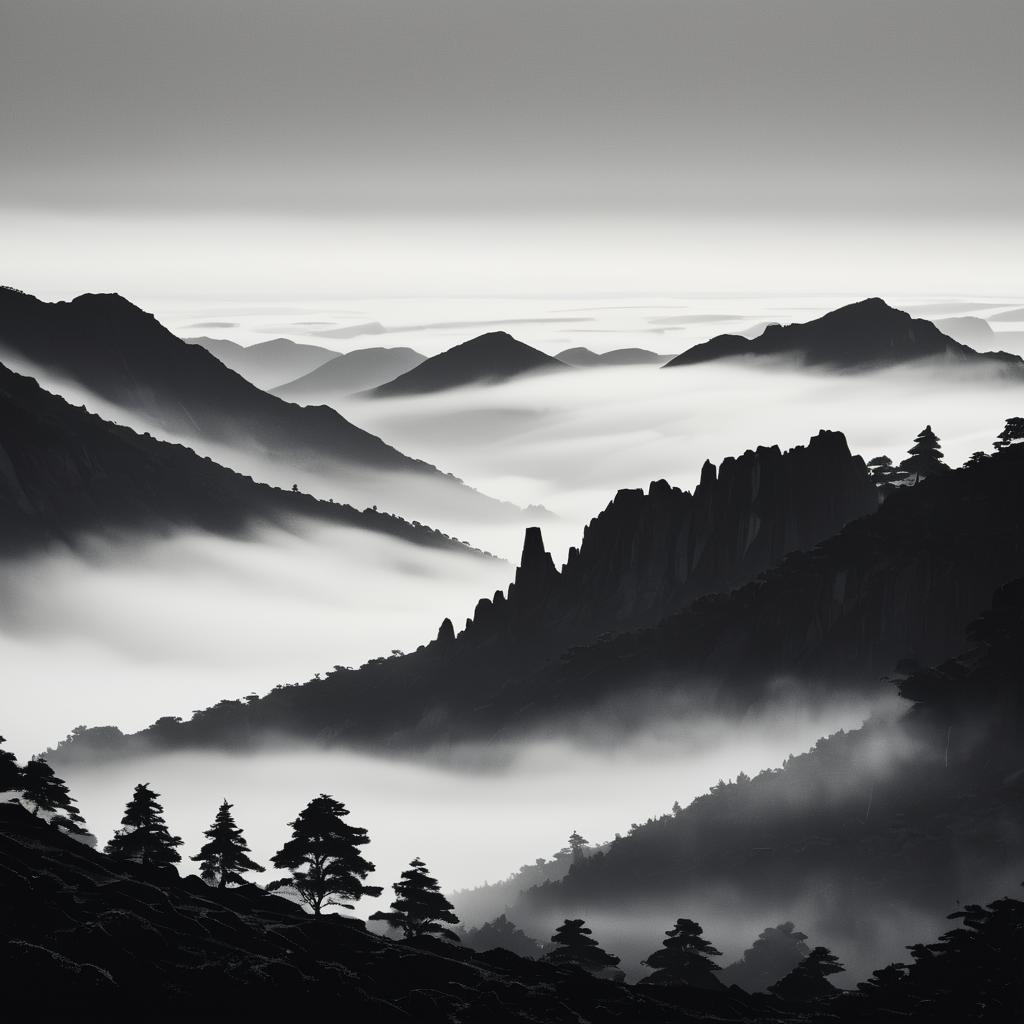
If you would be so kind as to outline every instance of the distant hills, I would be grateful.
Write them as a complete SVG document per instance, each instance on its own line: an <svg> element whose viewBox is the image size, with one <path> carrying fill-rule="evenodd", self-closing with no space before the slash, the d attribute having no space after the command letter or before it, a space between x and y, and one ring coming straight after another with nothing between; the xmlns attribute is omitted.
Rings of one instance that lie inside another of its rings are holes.
<svg viewBox="0 0 1024 1024"><path fill-rule="evenodd" d="M366 392L371 397L388 397L432 393L466 385L498 383L525 374L566 369L564 363L516 339L505 331L495 331L481 335L425 360L414 368L391 381Z"/></svg>
<svg viewBox="0 0 1024 1024"><path fill-rule="evenodd" d="M376 387L390 381L423 363L428 358L407 347L372 347L334 356L309 372L272 390L275 395L286 400L303 404L330 404L331 400Z"/></svg>
<svg viewBox="0 0 1024 1024"><path fill-rule="evenodd" d="M246 346L224 339L205 337L183 338L187 343L201 346L215 356L225 365L261 389L268 390L295 379L308 373L324 363L336 357L337 352L317 346L296 343L286 338L278 338Z"/></svg>
<svg viewBox="0 0 1024 1024"><path fill-rule="evenodd" d="M118 537L126 533L160 535L185 527L233 535L260 522L289 527L297 519L361 528L417 544L469 553L473 550L439 532L374 510L360 511L347 505L317 500L306 494L270 487L225 468L180 445L166 443L106 421L43 390L33 379L16 374L0 363L0 556L22 555L59 541L73 546L83 534Z"/></svg>
<svg viewBox="0 0 1024 1024"><path fill-rule="evenodd" d="M236 708L222 703L211 718L202 713L167 732L149 730L141 735L160 745L229 745L257 740L270 721L279 735L321 736L326 722L338 740L428 743L441 734L468 738L555 719L575 707L589 706L618 687L640 687L651 678L620 663L612 645L599 642L602 635L647 626L644 632L623 634L624 642L659 636L649 628L696 598L741 585L797 549L809 547L877 508L878 496L861 458L851 455L841 434L822 432L807 445L785 453L765 447L725 461L718 470L707 464L692 495L657 481L648 492L624 491L588 526L579 549L572 549L563 571L557 571L536 528L528 529L520 566L508 591L481 600L460 635L446 619L435 642L407 656L375 661L358 670L339 670L318 681ZM619 679L596 686L576 675L591 651L599 661L606 650ZM660 656L663 645L655 641L645 655ZM101 735L80 736L79 751ZM101 743L121 741L106 732ZM644 650L633 661L643 667Z"/></svg>
<svg viewBox="0 0 1024 1024"><path fill-rule="evenodd" d="M69 302L47 303L12 289L0 289L0 357L19 370L40 372L58 382L67 380L179 437L194 439L199 446L210 442L248 452L279 464L282 471L296 469L331 475L360 504L372 504L383 491L383 503L407 513L429 519L437 509L458 508L462 513L516 515L519 510L480 494L429 464L410 458L327 407L300 407L263 391L233 371L200 346L183 343L153 317L118 295L82 295ZM401 473L401 487L386 488L387 478Z"/></svg>
<svg viewBox="0 0 1024 1024"><path fill-rule="evenodd" d="M641 365L662 365L673 357L640 348L630 348L618 349L603 353L596 353L586 347L576 347L559 352L555 358L569 366L582 367Z"/></svg>
<svg viewBox="0 0 1024 1024"><path fill-rule="evenodd" d="M946 335L931 321L913 318L907 313L889 306L880 298L870 298L838 309L810 322L785 325L767 324L760 335L753 339L737 334L720 335L689 349L666 364L666 369L743 356L766 356L794 358L804 365L850 370L881 368L923 359L935 359L992 366L1016 373L1024 373L1024 361L1019 356L997 352L978 352Z"/></svg>

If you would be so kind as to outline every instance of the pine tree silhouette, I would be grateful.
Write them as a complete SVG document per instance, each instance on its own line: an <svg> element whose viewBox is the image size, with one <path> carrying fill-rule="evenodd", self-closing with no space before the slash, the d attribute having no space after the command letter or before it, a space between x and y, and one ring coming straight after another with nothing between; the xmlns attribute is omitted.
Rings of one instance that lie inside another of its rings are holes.
<svg viewBox="0 0 1024 1024"><path fill-rule="evenodd" d="M182 860L175 847L182 845L182 839L170 834L163 817L163 808L157 799L159 795L150 789L147 784L137 784L121 820L121 827L106 845L105 852L116 859L133 861L148 867L166 868Z"/></svg>
<svg viewBox="0 0 1024 1024"><path fill-rule="evenodd" d="M726 984L735 984L749 992L762 992L784 977L808 955L810 950L806 943L808 936L797 930L793 922L786 922L763 930L750 948L746 950L738 961L724 968L721 980Z"/></svg>
<svg viewBox="0 0 1024 1024"><path fill-rule="evenodd" d="M643 979L644 983L664 985L687 985L708 989L722 988L721 983L713 973L721 969L710 957L723 955L712 944L702 937L703 930L700 925L690 919L678 919L673 927L668 931L662 947L652 954L642 963L652 968L652 973Z"/></svg>
<svg viewBox="0 0 1024 1024"><path fill-rule="evenodd" d="M907 474L911 483L916 483L921 480L949 470L948 466L943 462L943 454L941 450L939 440L928 424L918 435L908 453L908 457L901 462L899 468Z"/></svg>
<svg viewBox="0 0 1024 1024"><path fill-rule="evenodd" d="M37 816L43 811L54 815L50 823L76 835L88 835L84 820L70 794L66 783L56 775L45 760L37 758L29 761L21 772L22 800L33 805L33 814Z"/></svg>
<svg viewBox="0 0 1024 1024"><path fill-rule="evenodd" d="M572 856L574 863L584 859L585 853L589 846L588 841L581 836L575 829L568 839L568 848Z"/></svg>
<svg viewBox="0 0 1024 1024"><path fill-rule="evenodd" d="M964 468L969 468L974 467L983 463L990 457L988 454L982 451L975 451L964 463Z"/></svg>
<svg viewBox="0 0 1024 1024"><path fill-rule="evenodd" d="M559 926L551 939L554 948L546 954L544 959L557 965L575 965L594 973L606 968L618 966L619 958L604 951L592 937L592 930L586 926L583 919L565 919L563 925Z"/></svg>
<svg viewBox="0 0 1024 1024"><path fill-rule="evenodd" d="M1011 417L1006 420L1004 427L994 444L997 451L1001 451L1011 446L1024 440L1024 418L1018 417Z"/></svg>
<svg viewBox="0 0 1024 1024"><path fill-rule="evenodd" d="M7 741L4 737L0 735L0 793L11 791L20 791L22 786L22 771L13 753L2 748L2 744Z"/></svg>
<svg viewBox="0 0 1024 1024"><path fill-rule="evenodd" d="M846 969L832 952L825 947L820 946L814 948L803 961L787 975L768 989L771 993L783 999L795 1001L809 1001L834 995L837 990L826 978L833 974L840 973Z"/></svg>
<svg viewBox="0 0 1024 1024"><path fill-rule="evenodd" d="M459 935L443 925L460 923L451 904L441 892L437 880L430 876L423 861L416 857L410 864L410 868L402 872L401 880L393 884L395 896L390 912L380 911L371 915L370 920L386 921L391 927L402 930L406 939L413 939L426 935L439 936L456 942L460 941Z"/></svg>
<svg viewBox="0 0 1024 1024"><path fill-rule="evenodd" d="M342 819L350 814L344 805L324 793L310 801L291 825L293 836L271 859L275 867L289 871L292 877L274 881L267 886L268 891L287 889L294 891L312 910L318 918L324 907L334 905L351 909L353 901L367 895L374 896L381 894L381 887L365 885L363 881L374 869L374 865L362 857L358 848L370 842L366 830L348 825Z"/></svg>
<svg viewBox="0 0 1024 1024"><path fill-rule="evenodd" d="M232 806L225 798L220 806L212 826L203 833L208 840L191 860L199 863L201 876L208 882L216 881L219 888L224 888L230 883L244 884L245 880L241 873L249 871L264 872L264 867L253 861L248 855L250 850L241 830L236 824L231 812Z"/></svg>

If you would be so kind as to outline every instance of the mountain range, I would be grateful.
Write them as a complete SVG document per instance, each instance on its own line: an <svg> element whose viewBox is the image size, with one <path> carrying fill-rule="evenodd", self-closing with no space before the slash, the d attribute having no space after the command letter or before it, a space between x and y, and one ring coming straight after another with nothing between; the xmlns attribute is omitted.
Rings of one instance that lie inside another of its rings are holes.
<svg viewBox="0 0 1024 1024"><path fill-rule="evenodd" d="M360 511L347 505L317 500L307 494L270 487L221 466L183 446L165 442L106 421L43 390L33 379L16 374L0 363L0 555L22 555L58 541L73 546L82 535L163 534L186 527L233 535L262 522L288 527L296 521L310 521L361 528L427 546L470 552L469 548L439 532L375 510Z"/></svg>
<svg viewBox="0 0 1024 1024"><path fill-rule="evenodd" d="M404 347L387 348L374 347L337 355L307 373L273 389L275 395L288 401L304 404L330 404L333 400L382 385L418 366L428 358L411 349Z"/></svg>
<svg viewBox="0 0 1024 1024"><path fill-rule="evenodd" d="M568 365L578 367L642 365L662 365L670 360L672 356L659 354L649 350L640 348L627 348L617 349L602 353L596 353L585 347L576 347L560 351L555 358Z"/></svg>
<svg viewBox="0 0 1024 1024"><path fill-rule="evenodd" d="M190 344L198 345L213 354L219 361L261 389L268 390L293 380L308 373L324 363L336 357L337 352L318 346L297 343L282 337L246 346L228 340L201 336L181 339Z"/></svg>
<svg viewBox="0 0 1024 1024"><path fill-rule="evenodd" d="M276 463L281 475L299 468L309 475L330 475L352 500L369 505L382 488L382 479L390 475L395 481L384 503L401 511L428 519L435 508L457 507L467 514L514 515L519 510L484 496L425 462L410 458L327 407L300 407L265 392L228 368L201 346L183 343L153 317L118 295L82 295L69 302L47 303L13 289L0 289L0 357L11 367L42 376L44 384L69 382L179 438L194 439L199 447L212 443Z"/></svg>
<svg viewBox="0 0 1024 1024"><path fill-rule="evenodd" d="M390 397L432 393L466 385L498 383L525 374L565 369L565 364L516 339L504 331L495 331L481 335L425 360L417 366L387 383L371 389L367 394L374 397Z"/></svg>
<svg viewBox="0 0 1024 1024"><path fill-rule="evenodd" d="M643 633L623 633L623 639L647 636L654 624L706 594L727 593L799 549L810 547L878 507L878 496L861 458L851 455L842 434L822 432L805 446L783 453L777 448L761 448L724 461L718 470L707 463L692 495L658 481L647 491L623 491L587 528L579 549L572 549L561 573L555 568L537 528L527 530L521 563L508 590L481 600L460 635L446 619L436 641L406 656L375 660L358 670L340 669L306 685L279 690L243 708L227 701L185 723L164 723L126 742L109 730L86 731L58 756L74 756L92 746L129 749L136 743L233 746L244 733L245 742L258 742L266 721L279 734L365 741L390 737L393 742L420 743L446 736L489 734L497 728L514 729L557 716L576 703L587 705L616 688L610 683L600 689L575 676L588 652L606 650L602 635L648 627ZM644 675L624 668L634 687L645 681Z"/></svg>
<svg viewBox="0 0 1024 1024"><path fill-rule="evenodd" d="M712 361L747 356L791 357L806 366L849 370L860 370L892 366L923 359L939 359L959 364L987 365L1016 374L1024 374L1024 361L1018 356L1001 352L979 352L950 338L930 321L912 318L909 314L888 305L880 298L870 298L834 310L813 321L786 325L767 324L760 335L753 339L737 334L720 335L694 346L665 364L665 368L695 365Z"/></svg>

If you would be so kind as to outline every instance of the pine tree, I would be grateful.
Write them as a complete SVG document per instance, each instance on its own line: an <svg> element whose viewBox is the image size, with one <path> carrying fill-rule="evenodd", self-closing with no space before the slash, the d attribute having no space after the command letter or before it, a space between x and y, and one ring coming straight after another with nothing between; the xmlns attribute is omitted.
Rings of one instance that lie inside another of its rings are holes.
<svg viewBox="0 0 1024 1024"><path fill-rule="evenodd" d="M568 848L572 856L573 861L577 862L583 859L589 846L588 841L581 836L575 829L568 839Z"/></svg>
<svg viewBox="0 0 1024 1024"><path fill-rule="evenodd" d="M200 873L204 880L211 883L216 881L219 888L224 888L230 883L242 884L245 880L241 873L249 871L264 872L264 868L248 856L250 850L241 830L236 824L231 812L232 806L225 799L220 806L213 824L203 833L208 840L191 860L200 864Z"/></svg>
<svg viewBox="0 0 1024 1024"><path fill-rule="evenodd" d="M170 834L163 817L163 808L157 800L159 795L150 789L147 784L138 784L121 820L121 827L106 845L105 852L114 858L133 861L149 867L169 867L182 859L175 848L183 844L181 839Z"/></svg>
<svg viewBox="0 0 1024 1024"><path fill-rule="evenodd" d="M965 462L963 468L971 468L979 465L987 461L990 456L986 453L982 451L975 451Z"/></svg>
<svg viewBox="0 0 1024 1024"><path fill-rule="evenodd" d="M908 453L908 457L900 463L900 467L908 476L911 483L916 483L922 479L948 471L949 467L944 462L939 440L928 424L918 435Z"/></svg>
<svg viewBox="0 0 1024 1024"><path fill-rule="evenodd" d="M586 926L583 919L566 919L551 938L554 948L546 954L545 960L558 965L575 965L593 973L618 965L619 958L604 951L592 937L592 930Z"/></svg>
<svg viewBox="0 0 1024 1024"><path fill-rule="evenodd" d="M2 744L6 742L4 737L0 735L0 793L11 791L20 791L22 786L22 771L13 753L2 748Z"/></svg>
<svg viewBox="0 0 1024 1024"><path fill-rule="evenodd" d="M351 903L347 901L381 894L381 887L365 885L363 881L375 867L360 855L358 848L370 842L366 830L347 825L342 819L350 814L344 805L324 793L312 800L290 825L293 831L292 837L272 859L273 866L291 872L291 878L277 880L268 886L268 890L291 889L313 910L314 916L320 916L324 906L335 905L351 909Z"/></svg>
<svg viewBox="0 0 1024 1024"><path fill-rule="evenodd" d="M710 957L723 955L712 944L702 937L703 930L700 925L690 919L678 919L673 927L668 931L662 947L652 954L642 963L652 968L652 973L642 980L646 983L664 985L687 985L707 989L721 988L721 984L713 974L721 968Z"/></svg>
<svg viewBox="0 0 1024 1024"><path fill-rule="evenodd" d="M721 979L727 985L735 984L751 993L765 991L774 983L780 980L794 968L809 954L810 950L806 943L808 936L797 930L793 922L786 922L763 930L750 948L746 950L738 961L724 968Z"/></svg>
<svg viewBox="0 0 1024 1024"><path fill-rule="evenodd" d="M370 920L386 921L391 927L402 930L406 939L413 939L426 935L440 936L456 942L460 940L458 935L443 924L459 924L451 904L441 892L438 882L427 873L426 864L416 857L410 864L410 868L402 872L401 880L393 885L395 896L390 912L379 911L371 915Z"/></svg>
<svg viewBox="0 0 1024 1024"><path fill-rule="evenodd" d="M38 758L29 761L21 772L22 800L33 805L33 814L38 816L41 811L53 814L50 823L76 835L88 835L84 820L70 794L66 783L56 775L45 760Z"/></svg>
<svg viewBox="0 0 1024 1024"><path fill-rule="evenodd" d="M543 951L539 943L527 935L503 914L479 927L462 931L460 936L467 946L479 952L485 952L497 948L507 950L519 956L532 959L538 958Z"/></svg>
<svg viewBox="0 0 1024 1024"><path fill-rule="evenodd" d="M814 948L803 961L787 975L769 988L770 992L780 998L795 1001L808 1001L833 995L838 991L826 978L831 975L840 973L846 969L832 952L825 947L820 946Z"/></svg>
<svg viewBox="0 0 1024 1024"><path fill-rule="evenodd" d="M1024 418L1016 417L1006 419L1005 426L994 443L994 447L999 451L1001 451L1024 440Z"/></svg>

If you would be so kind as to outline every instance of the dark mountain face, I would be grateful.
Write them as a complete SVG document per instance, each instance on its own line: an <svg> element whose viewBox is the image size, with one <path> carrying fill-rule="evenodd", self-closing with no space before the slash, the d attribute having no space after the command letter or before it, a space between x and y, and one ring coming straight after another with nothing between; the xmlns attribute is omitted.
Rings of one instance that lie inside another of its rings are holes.
<svg viewBox="0 0 1024 1024"><path fill-rule="evenodd" d="M899 922L931 915L938 925L956 904L990 900L1016 885L1024 866L1024 757L1019 740L1024 724L1024 688L1019 657L1024 641L1024 581L1017 580L997 591L990 608L969 629L964 653L933 668L916 672L899 684L900 693L915 703L899 722L874 721L857 730L820 740L812 751L788 759L784 767L717 786L686 808L649 821L577 865L570 874L525 891L507 912L522 928L543 929L548 921L581 914L591 917L605 911L635 913L705 893L724 893L722 911L738 905L755 918L762 908L790 907L793 914L815 915L830 934L816 937L848 955L858 947L869 962L900 953ZM883 951L876 946L881 935L894 949ZM797 919L806 932L811 922Z"/></svg>
<svg viewBox="0 0 1024 1024"><path fill-rule="evenodd" d="M673 357L659 354L649 350L638 348L618 349L603 353L596 353L584 347L576 347L559 352L556 357L559 361L574 367L644 365L662 365Z"/></svg>
<svg viewBox="0 0 1024 1024"><path fill-rule="evenodd" d="M324 402L336 397L342 397L386 383L424 362L426 357L409 348L401 347L392 348L374 347L338 355L308 373L272 390L274 394L286 400L299 403Z"/></svg>
<svg viewBox="0 0 1024 1024"><path fill-rule="evenodd" d="M1003 353L977 352L945 335L930 321L912 318L909 314L889 306L881 299L871 298L835 310L816 320L801 324L767 325L760 336L752 340L740 335L721 335L691 348L666 364L666 368L690 365L739 356L770 356L798 358L804 365L851 369L879 368L927 358L990 365L1015 373L1024 373L1024 363L1020 357Z"/></svg>
<svg viewBox="0 0 1024 1024"><path fill-rule="evenodd" d="M199 456L184 446L169 444L110 423L41 389L34 380L13 373L0 363L0 555L19 555L56 541L72 543L83 533L115 535L121 532L164 533L179 527L192 527L225 534L236 533L257 522L286 523L298 517L373 530L424 545L467 551L471 550L437 532L382 513L364 511L261 484Z"/></svg>
<svg viewBox="0 0 1024 1024"><path fill-rule="evenodd" d="M502 507L420 460L411 459L326 407L298 407L264 392L228 368L200 346L186 344L166 330L156 319L117 295L82 295L70 302L48 303L9 289L0 289L0 356L6 351L60 378L74 381L103 399L142 416L175 435L233 446L310 471L363 473L392 472L410 474L437 486L454 501L486 513Z"/></svg>
<svg viewBox="0 0 1024 1024"><path fill-rule="evenodd" d="M234 745L241 731L258 738L262 720L278 729L309 737L329 735L357 741L401 736L407 743L426 742L449 733L470 737L518 722L524 725L565 712L566 703L587 704L601 692L562 674L576 663L563 654L575 645L593 643L601 634L650 625L702 595L728 590L775 564L789 552L816 544L851 520L876 510L878 498L862 460L851 455L842 434L823 432L805 446L785 453L766 447L723 462L718 472L708 463L693 495L658 481L647 491L623 491L587 528L579 550L573 549L562 572L556 569L536 527L527 531L522 560L509 591L479 602L472 618L458 637L447 619L436 642L410 655L369 664L358 671L341 670L304 687L274 692L262 701L237 707L221 705L191 722L151 734L157 743ZM631 682L619 679L621 687L641 682L626 670ZM91 740L83 736L76 745L82 751Z"/></svg>
<svg viewBox="0 0 1024 1024"><path fill-rule="evenodd" d="M566 364L519 341L504 331L495 331L479 336L424 361L413 369L391 381L373 389L369 394L378 397L430 393L464 385L497 383L523 374L564 369Z"/></svg>
<svg viewBox="0 0 1024 1024"><path fill-rule="evenodd" d="M297 343L286 338L278 338L248 346L243 346L227 340L200 337L184 339L187 343L202 346L228 367L261 389L269 390L306 374L337 356L335 351L318 346Z"/></svg>

